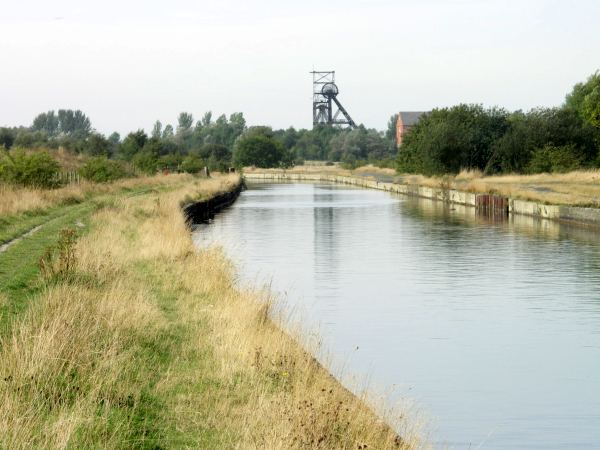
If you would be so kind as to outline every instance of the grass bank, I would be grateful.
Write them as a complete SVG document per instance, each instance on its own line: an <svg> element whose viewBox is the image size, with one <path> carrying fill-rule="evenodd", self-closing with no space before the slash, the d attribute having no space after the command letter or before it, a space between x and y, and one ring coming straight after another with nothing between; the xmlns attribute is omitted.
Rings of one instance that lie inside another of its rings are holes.
<svg viewBox="0 0 600 450"><path fill-rule="evenodd" d="M109 184L84 183L51 190L20 188L5 186L0 187L0 209L5 213L0 215L0 294L9 300L0 303L0 331L5 330L10 318L24 310L40 289L38 261L47 248L56 244L61 228L74 228L79 236L87 233L90 215L99 208L111 203L118 196L137 196L148 191L165 191L193 183L195 179L189 175L171 175L124 180Z"/></svg>
<svg viewBox="0 0 600 450"><path fill-rule="evenodd" d="M110 183L95 183L84 181L78 184L72 184L55 189L39 189L13 186L0 183L0 220L20 214L28 213L31 217L55 207L83 202L89 198L101 195L120 193L131 191L138 191L144 188L158 188L162 186L171 186L178 181L182 183L189 182L195 178L188 174L176 174L168 176L161 175L123 179Z"/></svg>
<svg viewBox="0 0 600 450"><path fill-rule="evenodd" d="M235 269L218 249L200 250L195 249L180 208L183 199L206 198L231 189L239 179L234 175L187 183L173 190L146 192L134 197L118 195L91 214L86 233L46 259L43 281L31 307L10 319L12 325L0 340L0 448L241 448L245 449L332 448L417 448L420 444L401 416L388 418L407 431L400 437L363 402L343 388L297 341L281 331L270 318L268 293L240 291L235 284ZM0 302L10 302L8 295L0 293Z"/></svg>

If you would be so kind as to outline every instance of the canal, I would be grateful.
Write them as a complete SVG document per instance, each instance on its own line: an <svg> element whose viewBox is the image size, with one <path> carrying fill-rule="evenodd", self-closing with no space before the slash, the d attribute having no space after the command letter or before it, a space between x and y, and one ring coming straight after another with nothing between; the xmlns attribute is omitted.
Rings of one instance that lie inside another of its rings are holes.
<svg viewBox="0 0 600 450"><path fill-rule="evenodd" d="M193 237L199 245L221 244L237 265L242 281L254 285L268 285L301 320L305 330L318 330L336 376L365 380L370 388L387 396L390 404L405 398L415 402L412 413L426 418L434 446L456 449L600 449L600 233L521 216L502 221L476 216L474 209L334 184L251 184L232 207L218 215L211 224L198 226Z"/></svg>

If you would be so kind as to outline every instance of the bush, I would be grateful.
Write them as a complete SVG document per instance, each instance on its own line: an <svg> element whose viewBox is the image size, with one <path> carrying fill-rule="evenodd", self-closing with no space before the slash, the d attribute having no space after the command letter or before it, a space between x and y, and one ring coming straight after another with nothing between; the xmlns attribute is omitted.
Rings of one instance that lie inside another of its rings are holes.
<svg viewBox="0 0 600 450"><path fill-rule="evenodd" d="M206 164L199 156L192 154L185 156L180 166L182 171L189 173L196 173L203 169Z"/></svg>
<svg viewBox="0 0 600 450"><path fill-rule="evenodd" d="M80 170L81 176L90 181L101 183L113 181L125 177L129 174L120 163L115 161L109 160L105 157L96 157L89 159Z"/></svg>
<svg viewBox="0 0 600 450"><path fill-rule="evenodd" d="M52 188L58 186L57 176L59 169L59 164L47 151L41 151L29 154L20 149L12 152L5 152L0 160L0 180L4 182L17 185L41 188Z"/></svg>
<svg viewBox="0 0 600 450"><path fill-rule="evenodd" d="M237 142L233 155L233 159L234 165L238 167L253 166L264 168L277 167L287 163L287 153L283 145L277 140L263 130L258 129L251 129L246 134L241 136Z"/></svg>
<svg viewBox="0 0 600 450"><path fill-rule="evenodd" d="M566 172L575 170L581 167L584 158L577 150L573 144L560 146L547 145L534 151L528 167L530 173L550 172Z"/></svg>
<svg viewBox="0 0 600 450"><path fill-rule="evenodd" d="M156 174L159 164L158 158L152 153L147 151L143 151L136 154L133 158L133 162L137 169L138 169L144 173L150 175Z"/></svg>

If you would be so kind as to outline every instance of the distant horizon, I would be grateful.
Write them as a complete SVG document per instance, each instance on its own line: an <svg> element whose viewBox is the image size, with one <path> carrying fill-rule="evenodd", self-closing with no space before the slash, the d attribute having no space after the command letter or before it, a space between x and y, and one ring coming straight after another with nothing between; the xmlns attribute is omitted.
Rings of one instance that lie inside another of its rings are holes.
<svg viewBox="0 0 600 450"><path fill-rule="evenodd" d="M355 121L383 131L391 114L401 111L425 111L467 102L502 108L510 111L559 106L573 86L600 69L597 54L600 38L595 21L600 15L599 2L583 0L575 8L555 0L516 1L426 0L416 4L406 1L377 0L368 2L359 0L321 2L309 0L300 4L285 4L271 0L260 0L250 5L238 0L224 0L218 3L177 0L165 10L163 3L134 1L125 3L109 0L101 5L82 5L74 0L59 0L51 5L38 1L6 5L0 20L0 42L9 70L0 74L0 126L29 126L37 114L54 109L80 109L90 118L95 129L108 136L115 130L122 135L138 129L149 131L156 120L175 125L180 111L190 112L197 118L210 109L215 117L242 111L249 125L268 125L274 128L311 128L311 70L335 70L340 91L340 100Z"/></svg>

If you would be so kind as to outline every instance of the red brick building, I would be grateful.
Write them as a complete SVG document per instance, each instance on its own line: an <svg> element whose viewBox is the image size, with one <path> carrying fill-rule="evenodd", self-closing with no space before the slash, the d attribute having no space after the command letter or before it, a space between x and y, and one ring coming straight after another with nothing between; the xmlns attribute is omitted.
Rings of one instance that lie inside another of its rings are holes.
<svg viewBox="0 0 600 450"><path fill-rule="evenodd" d="M400 146L401 145L403 136L406 132L408 130L417 123L420 117L425 112L399 112L396 124L396 137L397 145Z"/></svg>

